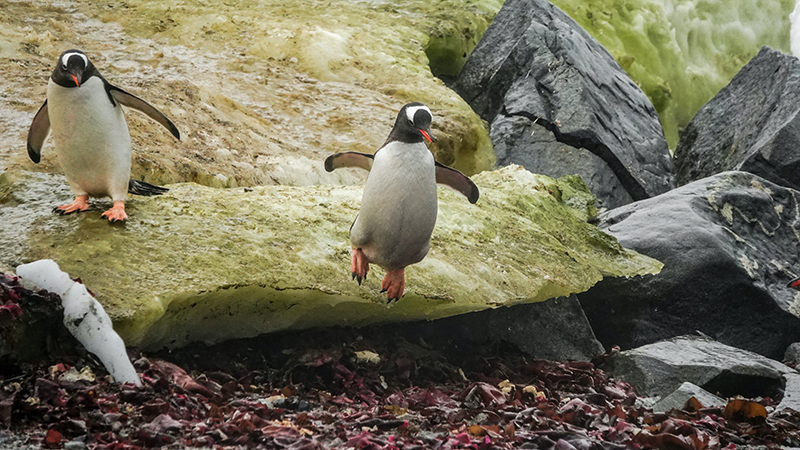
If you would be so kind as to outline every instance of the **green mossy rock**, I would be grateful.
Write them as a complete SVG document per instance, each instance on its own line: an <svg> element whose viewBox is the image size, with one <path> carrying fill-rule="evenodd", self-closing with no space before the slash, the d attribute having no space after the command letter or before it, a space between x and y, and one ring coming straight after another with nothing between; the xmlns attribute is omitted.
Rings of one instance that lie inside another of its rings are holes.
<svg viewBox="0 0 800 450"><path fill-rule="evenodd" d="M28 2L5 2L0 10L0 56L11 62L3 67L3 92L8 99L0 110L0 167L59 173L58 163L50 143L45 144L41 165L29 161L24 147L29 122L44 100L47 80L60 53L69 48L83 49L108 81L146 100L167 115L183 134L180 142L138 112L127 113L134 148L133 177L157 184L192 182L214 187L236 187L258 185L362 184L364 178L325 172L316 162L331 153L345 151L373 152L383 144L402 105L414 100L428 104L434 115L432 129L437 141L430 147L438 160L471 175L494 167L495 158L487 126L460 97L433 75L431 66L457 71L501 6L501 0L406 0L395 2L293 0L247 0L234 2L129 0L124 2L78 2L48 5Z"/></svg>
<svg viewBox="0 0 800 450"><path fill-rule="evenodd" d="M257 187L250 189L217 189L194 184L174 184L164 197L134 197L128 204L129 222L113 226L99 216L111 203L97 200L89 212L64 217L50 213L53 206L72 198L62 176L27 172L5 172L0 178L0 246L0 268L50 257L72 276L81 278L114 319L116 328L128 344L151 348L182 346L192 341L212 342L280 330L332 325L352 325L437 318L500 306L539 301L585 291L605 276L632 276L660 272L661 263L621 247L616 240L582 219L591 216L594 201L578 177L554 180L511 166L472 177L481 190L481 199L472 206L461 195L445 187L439 188L440 209L429 255L422 262L407 269L406 295L390 307L379 290L383 271L375 265L362 287L350 279L348 229L360 206L361 186Z"/></svg>

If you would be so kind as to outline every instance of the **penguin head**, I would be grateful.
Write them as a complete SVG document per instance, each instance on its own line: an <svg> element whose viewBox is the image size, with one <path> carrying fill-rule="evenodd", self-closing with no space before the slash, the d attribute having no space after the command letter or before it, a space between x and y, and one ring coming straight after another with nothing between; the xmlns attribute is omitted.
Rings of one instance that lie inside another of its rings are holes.
<svg viewBox="0 0 800 450"><path fill-rule="evenodd" d="M405 143L416 143L425 141L433 142L433 139L430 128L432 120L432 114L429 108L423 104L418 102L412 102L403 106L398 114L395 124L386 142L399 141Z"/></svg>
<svg viewBox="0 0 800 450"><path fill-rule="evenodd" d="M82 51L73 49L62 53L57 62L51 78L55 83L63 87L80 87L82 83L95 74L96 70L92 63Z"/></svg>

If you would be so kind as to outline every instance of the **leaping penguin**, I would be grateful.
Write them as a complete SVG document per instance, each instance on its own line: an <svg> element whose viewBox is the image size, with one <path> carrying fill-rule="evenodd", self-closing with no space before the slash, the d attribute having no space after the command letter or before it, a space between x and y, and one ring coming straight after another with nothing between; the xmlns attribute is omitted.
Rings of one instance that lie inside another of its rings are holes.
<svg viewBox="0 0 800 450"><path fill-rule="evenodd" d="M48 83L46 100L35 116L29 130L27 144L28 156L36 163L40 162L42 146L52 130L56 154L75 197L73 203L55 207L53 211L66 214L88 210L88 197L112 197L113 207L101 214L112 223L128 219L124 207L127 192L142 195L158 195L168 190L145 182L130 179L131 159L131 139L121 104L139 110L168 129L179 140L181 135L175 126L165 115L143 100L109 83L100 73L84 53L78 50L66 50L59 58Z"/></svg>
<svg viewBox="0 0 800 450"><path fill-rule="evenodd" d="M370 171L365 186L359 213L350 228L350 236L352 247L351 274L359 283L366 278L370 263L376 264L387 271L381 284L382 292L386 292L389 303L399 299L404 293L405 282L404 267L420 262L428 252L438 210L437 183L445 184L462 193L473 204L479 199L479 190L473 182L459 171L436 162L423 140L433 142L430 128L433 113L423 103L413 102L403 106L385 143L373 155L355 152L345 152L332 155L325 160L325 169L329 172L341 167L356 167Z"/></svg>

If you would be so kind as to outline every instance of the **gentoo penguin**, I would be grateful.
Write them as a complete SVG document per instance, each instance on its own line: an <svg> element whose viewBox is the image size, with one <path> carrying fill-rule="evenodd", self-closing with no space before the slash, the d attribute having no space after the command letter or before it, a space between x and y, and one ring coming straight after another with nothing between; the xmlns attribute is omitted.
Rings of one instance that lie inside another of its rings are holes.
<svg viewBox="0 0 800 450"><path fill-rule="evenodd" d="M352 249L351 274L359 283L366 278L370 263L376 264L387 271L381 284L382 292L386 292L389 303L403 296L405 284L404 268L422 260L429 251L431 237L437 217L437 183L445 184L464 194L473 205L479 198L478 188L471 180L458 171L436 162L423 140L432 141L431 130L432 114L428 107L417 101L403 106L385 143L373 155L355 152L345 152L332 155L325 160L325 169L329 172L341 167L357 167L370 171L364 189L360 210L350 229Z"/></svg>
<svg viewBox="0 0 800 450"><path fill-rule="evenodd" d="M130 179L131 157L131 140L121 104L139 110L168 129L176 138L180 139L179 131L165 115L143 100L111 84L103 77L84 53L78 50L68 50L61 54L48 83L46 100L35 116L29 130L27 145L28 154L36 164L40 161L42 147L51 130L55 143L56 154L76 199L72 203L56 207L53 211L66 214L88 210L88 197L111 197L114 203L112 208L102 214L112 223L127 220L124 204L128 192L141 195L158 195L168 190L140 181Z"/></svg>

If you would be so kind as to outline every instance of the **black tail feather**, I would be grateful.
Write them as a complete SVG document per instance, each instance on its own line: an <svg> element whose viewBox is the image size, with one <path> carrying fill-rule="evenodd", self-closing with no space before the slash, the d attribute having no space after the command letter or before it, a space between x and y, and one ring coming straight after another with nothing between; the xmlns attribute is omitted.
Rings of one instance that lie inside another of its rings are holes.
<svg viewBox="0 0 800 450"><path fill-rule="evenodd" d="M146 196L160 195L170 190L167 188L151 184L143 181L130 179L129 183L128 192L132 194Z"/></svg>

